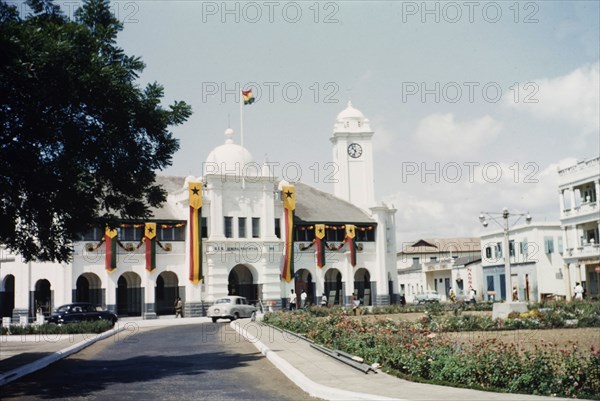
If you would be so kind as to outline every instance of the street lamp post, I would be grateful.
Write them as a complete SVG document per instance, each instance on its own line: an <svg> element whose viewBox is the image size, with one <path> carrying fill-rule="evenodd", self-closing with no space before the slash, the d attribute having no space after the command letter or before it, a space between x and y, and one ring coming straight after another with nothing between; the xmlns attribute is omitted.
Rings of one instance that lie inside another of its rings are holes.
<svg viewBox="0 0 600 401"><path fill-rule="evenodd" d="M484 227L488 227L488 223L486 216L498 224L503 228L504 238L503 242L504 254L505 276L505 282L506 300L508 303L510 295L512 301L512 292L511 271L510 260L509 237L510 226L509 219L512 216L518 217L514 223L513 226L524 216L527 224L531 223L532 218L529 213L510 213L506 207L502 209L502 213L482 212L479 216L480 221ZM502 216L503 220L503 224L501 224L495 216Z"/></svg>

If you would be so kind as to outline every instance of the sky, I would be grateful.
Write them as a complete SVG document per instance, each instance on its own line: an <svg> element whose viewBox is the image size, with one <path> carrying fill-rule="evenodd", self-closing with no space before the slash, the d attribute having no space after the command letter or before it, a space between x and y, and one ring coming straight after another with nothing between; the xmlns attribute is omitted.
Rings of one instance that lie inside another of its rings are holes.
<svg viewBox="0 0 600 401"><path fill-rule="evenodd" d="M325 179L332 154L330 139L336 116L349 101L369 119L373 130L376 197L397 209L397 236L399 244L422 238L478 236L485 232L477 217L482 211L499 212L506 206L511 212L530 212L534 222L559 221L557 167L600 155L600 85L599 81L600 13L599 1L415 1L259 1L255 2L189 1L112 1L113 11L125 25L117 40L127 53L140 56L147 66L138 83L158 82L165 86L165 105L179 99L191 104L194 114L185 124L172 130L182 146L173 158L173 165L160 174L199 176L209 151L224 142L223 132L230 124L239 143L240 110L237 89L253 88L257 101L244 109L244 144L257 162L298 163L301 167L301 181L331 192L332 188Z"/></svg>

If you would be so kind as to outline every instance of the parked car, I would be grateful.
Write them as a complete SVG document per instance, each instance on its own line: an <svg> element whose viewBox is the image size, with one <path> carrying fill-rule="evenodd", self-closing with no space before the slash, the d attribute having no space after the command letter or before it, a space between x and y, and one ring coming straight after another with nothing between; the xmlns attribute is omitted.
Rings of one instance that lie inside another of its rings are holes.
<svg viewBox="0 0 600 401"><path fill-rule="evenodd" d="M106 320L112 322L113 324L117 322L118 318L116 314L90 303L78 302L79 303L66 304L59 307L48 317L48 323L61 324L72 323L76 323L84 321L91 321Z"/></svg>
<svg viewBox="0 0 600 401"><path fill-rule="evenodd" d="M233 321L239 318L251 317L256 313L257 309L255 306L248 304L246 297L236 296L227 296L216 300L215 304L211 305L208 309L207 316L212 318L212 322L216 322L220 318L225 318Z"/></svg>
<svg viewBox="0 0 600 401"><path fill-rule="evenodd" d="M426 303L439 303L441 300L441 295L436 291L429 291L424 293L418 294L415 297L415 301L417 304Z"/></svg>

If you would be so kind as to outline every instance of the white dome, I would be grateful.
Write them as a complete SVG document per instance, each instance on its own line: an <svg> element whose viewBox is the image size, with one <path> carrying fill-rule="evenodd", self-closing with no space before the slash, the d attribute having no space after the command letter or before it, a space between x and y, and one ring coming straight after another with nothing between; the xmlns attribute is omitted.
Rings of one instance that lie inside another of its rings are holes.
<svg viewBox="0 0 600 401"><path fill-rule="evenodd" d="M286 186L290 186L290 184L289 182L285 180L281 180L278 184L278 191L282 191L283 187Z"/></svg>
<svg viewBox="0 0 600 401"><path fill-rule="evenodd" d="M352 106L352 103L349 101L347 105L347 108L340 112L337 117L337 120L350 119L364 119L364 116L362 112Z"/></svg>
<svg viewBox="0 0 600 401"><path fill-rule="evenodd" d="M204 175L210 174L227 175L240 175L244 172L246 167L250 164L256 165L250 152L243 147L233 142L234 131L229 127L225 132L226 139L225 144L217 147L210 152L203 167Z"/></svg>
<svg viewBox="0 0 600 401"><path fill-rule="evenodd" d="M357 109L353 107L351 102L349 101L346 109L345 109L338 114L334 126L334 133L339 132L354 132L356 133L371 132L370 121L364 117L363 113Z"/></svg>
<svg viewBox="0 0 600 401"><path fill-rule="evenodd" d="M184 181L183 188L186 189L188 188L189 182L203 182L202 177L195 177L191 175L187 175Z"/></svg>

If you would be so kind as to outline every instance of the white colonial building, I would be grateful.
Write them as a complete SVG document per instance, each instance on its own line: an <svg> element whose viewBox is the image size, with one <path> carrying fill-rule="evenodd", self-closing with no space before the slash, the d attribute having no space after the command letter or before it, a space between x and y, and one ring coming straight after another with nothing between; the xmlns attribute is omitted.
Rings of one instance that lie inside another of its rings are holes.
<svg viewBox="0 0 600 401"><path fill-rule="evenodd" d="M573 165L558 170L559 186L560 223L563 231L562 236L565 251L563 255L566 270L572 272L567 277L567 296L570 300L576 282L581 282L586 292L586 296L600 298L600 237L599 233L600 221L600 210L598 196L600 196L600 156L592 159L581 161Z"/></svg>
<svg viewBox="0 0 600 401"><path fill-rule="evenodd" d="M480 238L448 238L422 239L404 244L402 251L397 254L397 270L399 286L399 293L404 295L407 302L413 302L416 295L430 291L436 291L442 296L442 300L448 300L450 289L453 289L459 298L466 297L471 287L476 290L478 297L481 293L482 285L481 277Z"/></svg>
<svg viewBox="0 0 600 401"><path fill-rule="evenodd" d="M508 294L512 299L512 289L516 287L519 301L531 301L536 302L549 297L564 297L566 293L565 282L564 278L565 274L562 257L563 249L563 241L561 229L558 223L539 223L527 225L519 225L509 230L509 257L511 268L511 287ZM507 294L505 275L505 268L504 229L490 229L481 235L481 250L483 285L483 295L485 300L506 300Z"/></svg>
<svg viewBox="0 0 600 401"><path fill-rule="evenodd" d="M3 253L0 257L0 311L3 316L33 316L39 308L45 313L62 304L78 301L87 301L102 305L122 315L152 317L173 313L176 296L183 298L185 316L201 316L216 298L230 294L246 296L252 303L259 300L277 307L286 306L291 288L306 291L310 302L317 302L325 292L331 304L348 304L353 294L368 304L386 304L397 301L396 247L394 209L375 201L372 140L373 135L369 122L362 113L349 105L337 117L330 140L333 148L333 160L340 169L332 195L302 183L286 183L274 176L269 164L257 164L248 150L235 143L233 130L225 130L226 142L209 153L198 177L158 177L157 181L169 194L162 207L153 211L153 218L148 221L121 221L114 233L98 226L75 242L73 260L69 263L27 263L18 255ZM294 187L296 200L293 245L295 251L293 279L289 283L281 279L282 254L285 243L281 188L288 184ZM317 265L315 241L316 224L323 228L324 262ZM192 188L202 195L201 209L194 219L190 202ZM355 227L354 248L346 241L346 227ZM191 267L196 244L200 247L201 264ZM197 239L190 228L197 227Z"/></svg>

